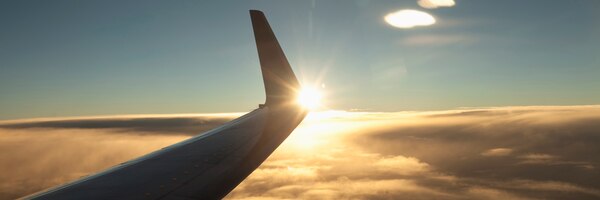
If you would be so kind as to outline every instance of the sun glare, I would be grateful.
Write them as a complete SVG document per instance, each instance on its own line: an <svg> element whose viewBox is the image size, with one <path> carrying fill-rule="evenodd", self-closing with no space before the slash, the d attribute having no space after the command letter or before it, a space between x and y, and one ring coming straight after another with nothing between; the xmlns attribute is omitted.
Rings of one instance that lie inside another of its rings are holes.
<svg viewBox="0 0 600 200"><path fill-rule="evenodd" d="M321 101L322 95L320 91L315 88L303 88L299 93L297 98L297 102L303 107L308 109L313 110L319 107L321 103Z"/></svg>

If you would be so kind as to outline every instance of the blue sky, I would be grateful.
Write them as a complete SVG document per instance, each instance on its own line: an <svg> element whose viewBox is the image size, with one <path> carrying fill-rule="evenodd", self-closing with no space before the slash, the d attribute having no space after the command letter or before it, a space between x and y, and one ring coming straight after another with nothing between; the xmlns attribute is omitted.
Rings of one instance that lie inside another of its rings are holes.
<svg viewBox="0 0 600 200"><path fill-rule="evenodd" d="M600 2L593 0L567 1L520 1L500 0L456 1L456 6L431 9L420 7L416 1L350 1L346 0L308 1L260 1L0 1L0 119L39 117L119 114L233 112L250 111L265 99L248 12L251 8L265 12L294 69L304 84L325 85L327 108L347 110L354 109L376 111L431 110L471 107L526 105L572 105L600 103L600 61ZM437 19L434 25L405 29L393 28L383 20L385 15L403 9L413 9L429 13Z"/></svg>

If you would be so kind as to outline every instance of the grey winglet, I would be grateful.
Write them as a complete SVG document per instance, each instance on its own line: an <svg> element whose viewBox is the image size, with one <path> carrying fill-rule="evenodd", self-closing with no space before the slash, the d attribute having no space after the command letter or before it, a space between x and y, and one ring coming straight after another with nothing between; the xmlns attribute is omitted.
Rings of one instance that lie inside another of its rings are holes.
<svg viewBox="0 0 600 200"><path fill-rule="evenodd" d="M292 70L290 65L271 28L265 16L261 11L255 10L250 10L250 13L258 52L260 64L265 87L266 97L265 106L278 105L282 105L293 101L295 98L300 86L298 81Z"/></svg>

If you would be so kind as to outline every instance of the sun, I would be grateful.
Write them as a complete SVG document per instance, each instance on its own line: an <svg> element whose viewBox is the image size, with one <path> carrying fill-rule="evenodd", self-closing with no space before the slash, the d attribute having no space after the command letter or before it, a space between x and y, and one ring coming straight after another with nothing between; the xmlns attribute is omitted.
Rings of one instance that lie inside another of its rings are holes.
<svg viewBox="0 0 600 200"><path fill-rule="evenodd" d="M299 104L303 107L310 110L313 110L317 108L321 105L321 101L322 95L320 91L315 88L306 87L299 91L297 99L298 104Z"/></svg>

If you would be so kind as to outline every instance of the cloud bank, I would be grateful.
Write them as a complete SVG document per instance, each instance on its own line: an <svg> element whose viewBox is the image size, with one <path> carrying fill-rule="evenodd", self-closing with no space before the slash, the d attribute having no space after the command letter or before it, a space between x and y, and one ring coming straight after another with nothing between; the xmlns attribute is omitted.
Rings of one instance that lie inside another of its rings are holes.
<svg viewBox="0 0 600 200"><path fill-rule="evenodd" d="M473 109L433 112L409 112L387 113L363 112L332 112L312 113L292 134L276 152L229 195L228 199L479 199L600 199L600 173L598 169L600 162L600 106L565 106L560 107L521 107ZM120 117L97 119L35 120L0 123L0 190L0 199L14 198L100 170L187 138L192 135L187 131L203 129L202 124L216 126L227 119L211 116L150 116L142 118Z"/></svg>

